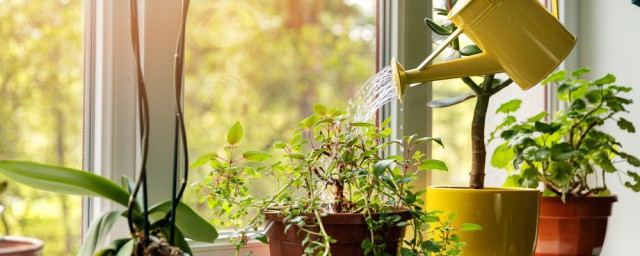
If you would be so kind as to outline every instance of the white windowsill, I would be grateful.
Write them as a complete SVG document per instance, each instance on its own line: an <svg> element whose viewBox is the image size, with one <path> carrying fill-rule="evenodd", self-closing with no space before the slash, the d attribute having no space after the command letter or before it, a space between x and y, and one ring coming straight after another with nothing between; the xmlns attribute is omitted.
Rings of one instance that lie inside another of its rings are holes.
<svg viewBox="0 0 640 256"><path fill-rule="evenodd" d="M229 243L229 234L221 234L217 240L213 243L207 243L194 241L190 241L189 243L194 256L226 256L235 254L235 246ZM252 256L269 256L269 252L268 245L256 240L250 240L247 245L243 246L239 255L242 255L247 252L251 251L253 252Z"/></svg>

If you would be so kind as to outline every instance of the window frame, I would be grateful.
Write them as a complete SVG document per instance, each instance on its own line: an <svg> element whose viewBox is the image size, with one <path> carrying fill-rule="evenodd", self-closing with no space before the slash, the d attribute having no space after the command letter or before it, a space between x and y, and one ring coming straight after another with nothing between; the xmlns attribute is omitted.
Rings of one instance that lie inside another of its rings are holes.
<svg viewBox="0 0 640 256"><path fill-rule="evenodd" d="M136 177L136 167L139 163L137 124L136 106L135 65L130 41L128 1L85 0L85 70L83 164L84 169L119 183L121 176ZM173 171L173 138L175 125L173 105L165 102L173 102L173 57L181 7L180 1L166 1L140 0L138 9L140 14L141 52L143 71L149 90L149 101L151 112L151 127L148 171L151 204L170 197L170 191L164 189L171 184L171 175L162 175ZM431 2L420 0L395 1L391 0L376 0L377 10L377 52L379 68L388 65L392 56L408 67L416 66L430 52L423 45L430 45L430 33L422 24L423 19L431 15ZM389 116L398 116L391 124L395 131L393 137L401 137L406 134L430 135L431 117L430 110L423 105L431 96L431 86L421 86L411 90L415 92L405 98L405 106L417 106L403 110L396 102L384 107L379 113L380 121ZM83 202L83 230L86 231L92 220L103 212L123 208L110 201L98 198L85 198ZM195 255L227 255L235 249L228 242L230 232L221 232L218 240L212 244L191 242ZM267 252L267 246L256 241L250 241L246 248L258 253ZM110 238L128 236L123 221L118 223ZM424 171L418 186L426 186L428 177ZM425 147L424 152L430 153L429 149Z"/></svg>

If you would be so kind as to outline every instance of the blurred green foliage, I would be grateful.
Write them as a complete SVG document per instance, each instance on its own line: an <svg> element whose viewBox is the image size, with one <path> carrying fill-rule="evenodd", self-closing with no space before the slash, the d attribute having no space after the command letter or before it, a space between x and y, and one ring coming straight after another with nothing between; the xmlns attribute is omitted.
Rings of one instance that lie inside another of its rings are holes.
<svg viewBox="0 0 640 256"><path fill-rule="evenodd" d="M277 0L236 0L232 1L192 1L187 31L185 111L190 155L194 157L223 147L226 143L221 135L237 120L242 121L247 132L242 144L254 149L274 153L270 146L276 141L285 140L296 128L294 124L299 120L313 113L313 103L321 103L331 107L346 108L348 101L362 84L375 73L375 1ZM251 184L253 193L260 194L274 192L275 187L272 181L267 179L257 179ZM197 203L198 198L193 189L188 189L184 199L202 214L209 217L211 211L204 205ZM202 168L190 175L190 183L201 180L209 168Z"/></svg>
<svg viewBox="0 0 640 256"><path fill-rule="evenodd" d="M26 159L81 168L82 151L83 97L82 93L83 53L83 1L44 1L6 0L0 2L0 76L0 139L0 159ZM42 192L13 183L9 183L8 189L0 199L5 208L6 225L0 230L3 234L8 230L11 235L23 235L39 238L45 242L45 255L74 255L79 245L81 230L81 199Z"/></svg>

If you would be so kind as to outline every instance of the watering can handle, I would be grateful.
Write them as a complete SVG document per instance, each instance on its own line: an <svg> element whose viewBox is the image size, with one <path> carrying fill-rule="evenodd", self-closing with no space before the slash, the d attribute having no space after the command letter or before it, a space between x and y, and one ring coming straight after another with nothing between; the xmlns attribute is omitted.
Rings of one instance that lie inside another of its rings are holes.
<svg viewBox="0 0 640 256"><path fill-rule="evenodd" d="M443 43L424 60L417 68L421 71L425 70L428 64L432 61L458 37L462 34L463 30L461 28L457 28ZM558 0L552 0L552 15L557 19L559 19L559 11Z"/></svg>
<svg viewBox="0 0 640 256"><path fill-rule="evenodd" d="M456 39L463 32L461 28L457 28L446 40L421 63L418 67L418 69L422 71L422 70L426 69L427 65L434 59Z"/></svg>

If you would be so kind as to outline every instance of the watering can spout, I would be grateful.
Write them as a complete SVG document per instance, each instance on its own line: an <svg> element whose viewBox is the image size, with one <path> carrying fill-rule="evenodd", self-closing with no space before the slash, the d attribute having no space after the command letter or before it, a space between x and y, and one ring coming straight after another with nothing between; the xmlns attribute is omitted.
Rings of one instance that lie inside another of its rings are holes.
<svg viewBox="0 0 640 256"><path fill-rule="evenodd" d="M464 58L431 65L423 69L417 68L406 71L400 63L393 59L391 65L393 78L396 88L398 94L398 98L402 100L407 87L413 87L425 82L443 80L455 78L484 75L504 72L503 67L486 53L479 54Z"/></svg>
<svg viewBox="0 0 640 256"><path fill-rule="evenodd" d="M425 82L455 78L501 73L506 73L521 89L526 90L532 87L541 81L558 67L575 46L576 38L536 0L494 0L490 1L470 0L464 0L456 3L449 15L449 19L458 27L445 41L441 46L436 49L415 69L405 70L403 66L395 60L391 62L393 79L399 99L402 100L407 88ZM482 53L440 63L428 65L445 49L464 32L472 42L482 49Z"/></svg>

